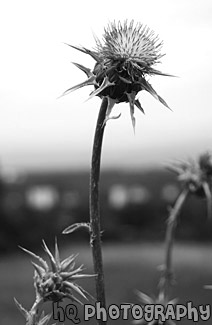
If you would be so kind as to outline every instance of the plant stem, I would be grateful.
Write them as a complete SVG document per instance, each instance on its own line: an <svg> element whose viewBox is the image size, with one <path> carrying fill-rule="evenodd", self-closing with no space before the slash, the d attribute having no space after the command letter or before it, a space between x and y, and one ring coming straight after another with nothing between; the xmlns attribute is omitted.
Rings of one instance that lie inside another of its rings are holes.
<svg viewBox="0 0 212 325"><path fill-rule="evenodd" d="M41 309L40 308L43 303L44 303L43 299L37 296L35 301L29 313L30 313L30 314L32 318L32 323L37 322L40 318L41 313Z"/></svg>
<svg viewBox="0 0 212 325"><path fill-rule="evenodd" d="M94 139L93 145L92 160L91 164L90 185L89 207L90 215L91 236L90 241L93 255L94 271L96 275L96 297L98 302L100 302L102 307L106 307L105 291L104 280L103 265L101 243L101 234L100 217L99 194L99 186L100 170L101 154L102 144L105 124L105 120L108 102L106 97L104 97L100 108L99 115L97 121ZM100 320L98 324L105 324L107 323Z"/></svg>
<svg viewBox="0 0 212 325"><path fill-rule="evenodd" d="M177 222L177 218L186 199L189 191L187 188L184 188L178 197L173 208L171 210L167 221L167 225L165 243L165 266L163 275L161 280L162 280L160 284L160 290L164 295L168 296L169 294L169 289L172 283L173 279L172 260L172 256L174 241L174 234Z"/></svg>

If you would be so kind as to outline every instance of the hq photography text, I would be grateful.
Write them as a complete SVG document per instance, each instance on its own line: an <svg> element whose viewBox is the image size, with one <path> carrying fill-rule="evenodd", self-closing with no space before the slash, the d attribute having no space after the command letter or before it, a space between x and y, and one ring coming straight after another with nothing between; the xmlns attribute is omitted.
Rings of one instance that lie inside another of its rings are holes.
<svg viewBox="0 0 212 325"><path fill-rule="evenodd" d="M194 306L192 302L188 301L185 305L181 304L175 304L177 305L169 304L166 306L159 304L147 304L143 306L136 304L122 304L120 305L112 304L107 308L102 307L99 301L95 305L87 304L83 305L83 316L79 316L78 306L69 303L66 307L60 306L59 302L53 304L53 319L63 323L66 319L71 321L74 324L79 324L83 321L96 320L108 321L109 320L126 320L131 319L136 320L140 320L144 319L146 322L150 322L154 320L164 322L170 319L173 320L179 321L183 319L187 319L196 322L201 321L199 320L205 321L209 320L211 316L211 307L209 304L205 305Z"/></svg>

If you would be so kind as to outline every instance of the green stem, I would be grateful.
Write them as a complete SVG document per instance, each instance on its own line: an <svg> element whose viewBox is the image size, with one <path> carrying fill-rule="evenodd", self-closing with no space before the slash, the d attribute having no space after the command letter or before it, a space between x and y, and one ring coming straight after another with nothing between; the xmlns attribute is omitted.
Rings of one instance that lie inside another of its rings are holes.
<svg viewBox="0 0 212 325"><path fill-rule="evenodd" d="M172 283L173 279L172 260L174 240L174 234L177 222L177 218L186 199L189 191L185 187L182 191L178 197L173 208L171 210L168 218L167 225L165 243L165 267L160 287L160 291L164 294L169 295L169 289Z"/></svg>
<svg viewBox="0 0 212 325"><path fill-rule="evenodd" d="M90 183L90 189L89 206L90 214L91 236L91 244L93 256L94 272L97 276L96 277L96 297L98 302L100 302L102 307L106 307L105 291L104 278L103 265L101 243L101 233L100 218L99 195L99 183L100 173L101 153L103 137L105 124L105 120L108 102L106 97L104 97L101 105L97 122L96 127L93 145L92 160L91 166ZM100 320L98 324L105 324L107 323Z"/></svg>

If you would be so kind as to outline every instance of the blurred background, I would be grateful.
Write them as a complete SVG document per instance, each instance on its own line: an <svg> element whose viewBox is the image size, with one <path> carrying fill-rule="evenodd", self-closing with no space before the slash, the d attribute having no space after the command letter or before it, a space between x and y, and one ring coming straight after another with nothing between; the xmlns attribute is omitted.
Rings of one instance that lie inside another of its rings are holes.
<svg viewBox="0 0 212 325"><path fill-rule="evenodd" d="M151 78L150 83L167 102L173 111L168 110L147 93L141 91L139 98L145 111L145 116L136 110L136 129L135 136L132 128L128 104L120 104L114 107L114 115L121 113L120 119L109 121L106 126L102 159L101 202L105 265L108 299L108 303L136 302L134 289L156 294L159 275L157 268L163 261L163 244L168 207L173 204L180 190L176 177L165 169L165 165L175 159L188 159L211 149L212 134L211 130L212 110L211 78L212 68L211 64L212 46L210 41L212 28L212 1L186 0L153 0L149 1L133 0L128 3L119 1L61 1L49 0L43 1L9 0L0 5L1 50L0 71L0 91L1 97L0 120L0 213L1 217L0 238L0 276L1 288L0 309L1 319L4 324L24 324L13 302L14 295L28 309L33 301L32 269L26 256L18 248L18 244L40 253L41 241L44 237L51 247L57 235L64 256L70 253L70 244L74 252L80 251L80 259L92 273L92 266L87 234L81 231L69 236L62 236L61 231L70 224L88 220L88 199L89 171L94 130L100 102L99 97L86 101L93 87L88 87L61 98L57 98L68 88L83 81L85 77L71 62L77 62L92 69L95 63L90 57L69 47L63 43L84 46L91 49L95 47L94 35L100 38L109 21L131 19L148 25L164 42L163 51L165 55L156 69L178 76L174 78L157 76ZM212 283L212 252L211 237L212 225L206 216L206 202L191 196L186 202L179 220L176 235L177 243L174 257L178 284L172 293L180 298L180 303L191 300L197 305L210 303L212 293L203 289L204 284ZM93 283L88 282L88 290L93 292Z"/></svg>

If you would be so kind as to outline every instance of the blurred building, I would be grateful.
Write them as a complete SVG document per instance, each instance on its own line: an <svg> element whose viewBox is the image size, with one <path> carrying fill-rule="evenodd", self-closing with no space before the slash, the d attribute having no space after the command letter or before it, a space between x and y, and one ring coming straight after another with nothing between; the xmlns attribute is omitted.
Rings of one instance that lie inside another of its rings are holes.
<svg viewBox="0 0 212 325"><path fill-rule="evenodd" d="M122 209L126 206L130 204L131 205L141 205L146 203L151 200L152 196L150 192L146 187L139 185L136 184L128 186L123 184L114 184L109 188L108 193L108 201L110 206L115 209Z"/></svg>
<svg viewBox="0 0 212 325"><path fill-rule="evenodd" d="M30 207L35 209L38 210L49 210L54 208L58 203L59 198L59 194L56 188L50 185L40 185L38 186L33 186L27 190L26 195L26 202Z"/></svg>

